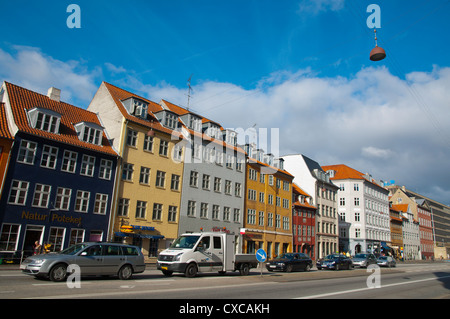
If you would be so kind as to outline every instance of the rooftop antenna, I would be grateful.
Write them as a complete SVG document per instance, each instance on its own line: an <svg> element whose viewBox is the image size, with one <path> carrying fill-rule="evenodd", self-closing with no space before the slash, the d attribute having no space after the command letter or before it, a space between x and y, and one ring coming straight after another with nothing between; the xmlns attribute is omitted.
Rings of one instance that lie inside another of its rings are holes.
<svg viewBox="0 0 450 319"><path fill-rule="evenodd" d="M188 112L189 110L190 105L191 89L192 91L191 84L191 79L193 75L192 73L191 76L189 78L187 82L188 87L188 91L187 98L188 96L187 107Z"/></svg>

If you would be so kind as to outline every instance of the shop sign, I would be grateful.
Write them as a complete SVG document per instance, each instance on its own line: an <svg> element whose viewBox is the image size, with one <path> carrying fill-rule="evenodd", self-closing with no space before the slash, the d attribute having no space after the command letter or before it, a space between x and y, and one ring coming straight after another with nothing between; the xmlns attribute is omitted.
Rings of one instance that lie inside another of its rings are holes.
<svg viewBox="0 0 450 319"><path fill-rule="evenodd" d="M81 224L82 219L81 217L65 216L67 215L52 213L53 214L37 213L39 212L31 213L26 211L22 211L21 219L38 221L57 222L75 224Z"/></svg>

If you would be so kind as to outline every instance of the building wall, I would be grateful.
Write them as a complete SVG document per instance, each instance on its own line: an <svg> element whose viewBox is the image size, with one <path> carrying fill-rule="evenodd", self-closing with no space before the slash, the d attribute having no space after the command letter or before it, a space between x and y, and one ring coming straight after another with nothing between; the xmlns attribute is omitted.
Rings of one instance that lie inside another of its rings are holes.
<svg viewBox="0 0 450 319"><path fill-rule="evenodd" d="M269 258L274 257L284 252L293 252L292 241L292 177L280 172L273 174L264 174L261 169L267 166L259 162L255 162L250 158L246 168L247 181L246 179L245 210L244 226L245 230L243 251L247 253L253 253L259 248L264 249L267 253ZM270 203L269 195L272 199ZM268 214L272 214L271 219Z"/></svg>
<svg viewBox="0 0 450 319"><path fill-rule="evenodd" d="M77 241L102 240L107 239L113 193L114 179L116 167L116 158L109 155L97 153L89 150L55 142L19 132L16 136L16 141L11 153L11 160L5 181L3 195L0 202L0 219L4 232L6 225L19 225L18 239L14 250L26 250L29 255L35 240L30 240L31 236L42 243L54 242L51 237L51 230L58 229L58 236L62 237L59 245L53 245L51 251L58 251L69 246L73 240L72 231L79 230L83 235ZM17 159L20 144L22 140L37 142L37 147L33 164L20 163ZM45 144L59 149L55 169L41 167L42 149ZM23 204L12 203L12 181L28 182L25 200ZM55 205L58 187L63 187L71 190L69 210L55 209ZM78 154L77 158L76 171L72 173L62 171L62 160L65 149ZM83 154L95 157L95 166L92 177L80 175ZM47 185L51 188L46 206L38 205L34 200L38 184ZM78 212L74 210L77 200L77 193L80 189L90 193L87 212ZM113 165L110 179L102 179L98 178L101 158L112 161ZM105 214L95 214L96 194L104 194L108 196ZM39 229L39 231L30 232L30 228ZM101 234L101 236L92 236L95 234Z"/></svg>

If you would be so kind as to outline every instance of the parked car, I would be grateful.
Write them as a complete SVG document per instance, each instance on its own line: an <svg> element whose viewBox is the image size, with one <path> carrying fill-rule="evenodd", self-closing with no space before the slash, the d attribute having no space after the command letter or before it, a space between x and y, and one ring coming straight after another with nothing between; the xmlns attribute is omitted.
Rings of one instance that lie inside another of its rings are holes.
<svg viewBox="0 0 450 319"><path fill-rule="evenodd" d="M56 253L44 254L27 257L22 263L20 267L25 274L33 275L37 277L47 277L53 281L64 281L68 274L67 269L69 265L76 265L80 267L80 275L118 275L120 279L126 280L131 278L134 273L142 273L145 269L144 257L138 247L128 245L109 243L88 242L74 245L60 252Z"/></svg>
<svg viewBox="0 0 450 319"><path fill-rule="evenodd" d="M353 269L353 267L352 260L348 257L342 254L332 254L318 260L316 263L316 266L320 271L322 268L327 269L332 269L336 270L345 269Z"/></svg>
<svg viewBox="0 0 450 319"><path fill-rule="evenodd" d="M390 267L396 267L396 262L394 258L390 256L381 256L377 259L377 263L379 266Z"/></svg>
<svg viewBox="0 0 450 319"><path fill-rule="evenodd" d="M352 260L355 267L363 267L365 268L372 264L376 264L377 263L377 259L376 256L370 253L359 253L354 256Z"/></svg>
<svg viewBox="0 0 450 319"><path fill-rule="evenodd" d="M270 271L278 270L288 272L299 270L309 271L312 267L312 262L311 258L307 255L303 253L284 253L274 259L267 262L266 265L267 270Z"/></svg>

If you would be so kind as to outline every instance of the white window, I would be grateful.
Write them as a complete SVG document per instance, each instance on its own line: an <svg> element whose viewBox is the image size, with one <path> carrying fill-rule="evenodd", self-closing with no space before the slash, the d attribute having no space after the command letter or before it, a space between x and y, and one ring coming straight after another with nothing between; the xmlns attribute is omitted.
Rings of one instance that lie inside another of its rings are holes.
<svg viewBox="0 0 450 319"><path fill-rule="evenodd" d="M160 141L159 154L159 155L163 156L167 156L168 154L168 141L162 140Z"/></svg>
<svg viewBox="0 0 450 319"><path fill-rule="evenodd" d="M169 206L168 215L168 221L171 222L176 222L177 210L177 206Z"/></svg>
<svg viewBox="0 0 450 319"><path fill-rule="evenodd" d="M119 216L123 216L124 217L128 216L129 206L129 201L131 201L127 198L121 198L119 199L117 215Z"/></svg>
<svg viewBox="0 0 450 319"><path fill-rule="evenodd" d="M50 233L49 237L48 244L50 244L50 250L53 252L57 252L62 250L63 246L62 246L64 241L65 233L65 228L55 227L51 227L50 229Z"/></svg>
<svg viewBox="0 0 450 319"><path fill-rule="evenodd" d="M72 191L71 189L60 187L58 187L57 192L56 200L55 204L55 208L61 210L69 210L70 200L71 195Z"/></svg>
<svg viewBox="0 0 450 319"><path fill-rule="evenodd" d="M87 213L89 205L90 192L86 191L82 191L78 190L77 193L75 206L75 210L76 212L80 212Z"/></svg>
<svg viewBox="0 0 450 319"><path fill-rule="evenodd" d="M201 207L200 216L202 218L207 218L208 216L208 203L201 203Z"/></svg>
<svg viewBox="0 0 450 319"><path fill-rule="evenodd" d="M86 142L93 144L100 145L100 144L101 138L100 140L101 135L101 131L97 129L91 127L85 126L84 131L83 137L83 141Z"/></svg>
<svg viewBox="0 0 450 319"><path fill-rule="evenodd" d="M196 202L194 201L189 200L188 203L188 209L187 216L194 217L195 217L196 207Z"/></svg>
<svg viewBox="0 0 450 319"><path fill-rule="evenodd" d="M106 194L97 193L96 196L94 210L94 214L98 214L105 215L107 211L108 195Z"/></svg>
<svg viewBox="0 0 450 319"><path fill-rule="evenodd" d="M283 217L283 230L288 230L290 229L289 222L289 217Z"/></svg>
<svg viewBox="0 0 450 319"><path fill-rule="evenodd" d="M19 152L17 161L22 163L29 164L34 164L34 159L37 147L37 143L29 141L23 140L22 140L20 144Z"/></svg>
<svg viewBox="0 0 450 319"><path fill-rule="evenodd" d="M95 164L95 157L86 155L83 155L80 173L80 175L93 177L94 172Z"/></svg>
<svg viewBox="0 0 450 319"><path fill-rule="evenodd" d="M49 146L48 145L44 145L42 153L41 162L41 167L45 167L47 168L54 169L56 165L58 152L58 148Z"/></svg>
<svg viewBox="0 0 450 319"><path fill-rule="evenodd" d="M137 143L137 140L138 132L131 129L128 129L127 136L127 145L132 147L136 147Z"/></svg>
<svg viewBox="0 0 450 319"><path fill-rule="evenodd" d="M156 185L154 186L164 188L165 186L165 177L166 173L162 171L157 171L156 180Z"/></svg>
<svg viewBox="0 0 450 319"><path fill-rule="evenodd" d="M223 220L226 221L230 221L230 207L224 207L223 212Z"/></svg>
<svg viewBox="0 0 450 319"><path fill-rule="evenodd" d="M190 186L193 187L198 187L198 172L194 171L191 171L190 176Z"/></svg>
<svg viewBox="0 0 450 319"><path fill-rule="evenodd" d="M133 164L125 163L123 164L122 175L122 180L127 181L132 181L133 172L134 170L134 166Z"/></svg>
<svg viewBox="0 0 450 319"><path fill-rule="evenodd" d="M247 212L247 223L251 225L254 225L256 222L256 210L252 209L248 209Z"/></svg>
<svg viewBox="0 0 450 319"><path fill-rule="evenodd" d="M65 149L63 157L63 161L61 170L66 172L73 173L75 172L77 161L77 157L78 153L66 150Z"/></svg>
<svg viewBox="0 0 450 319"><path fill-rule="evenodd" d="M51 189L51 185L37 184L36 183L34 195L32 207L40 207L44 208L48 207L49 199Z"/></svg>
<svg viewBox="0 0 450 319"><path fill-rule="evenodd" d="M142 184L148 185L149 184L150 172L150 168L145 167L141 167L140 176L140 180L138 181Z"/></svg>
<svg viewBox="0 0 450 319"><path fill-rule="evenodd" d="M11 186L8 203L11 204L21 205L25 205L29 184L28 182L23 181L13 180Z"/></svg>
<svg viewBox="0 0 450 319"><path fill-rule="evenodd" d="M99 174L99 178L101 179L110 180L112 175L112 170L113 162L109 160L103 159L101 159L100 163Z"/></svg>
<svg viewBox="0 0 450 319"><path fill-rule="evenodd" d="M139 201L138 199L136 206L136 210L135 217L138 218L145 218L146 214L147 202L145 201Z"/></svg>
<svg viewBox="0 0 450 319"><path fill-rule="evenodd" d="M143 150L146 151L152 152L153 150L153 136L150 136L146 135L144 139Z"/></svg>

